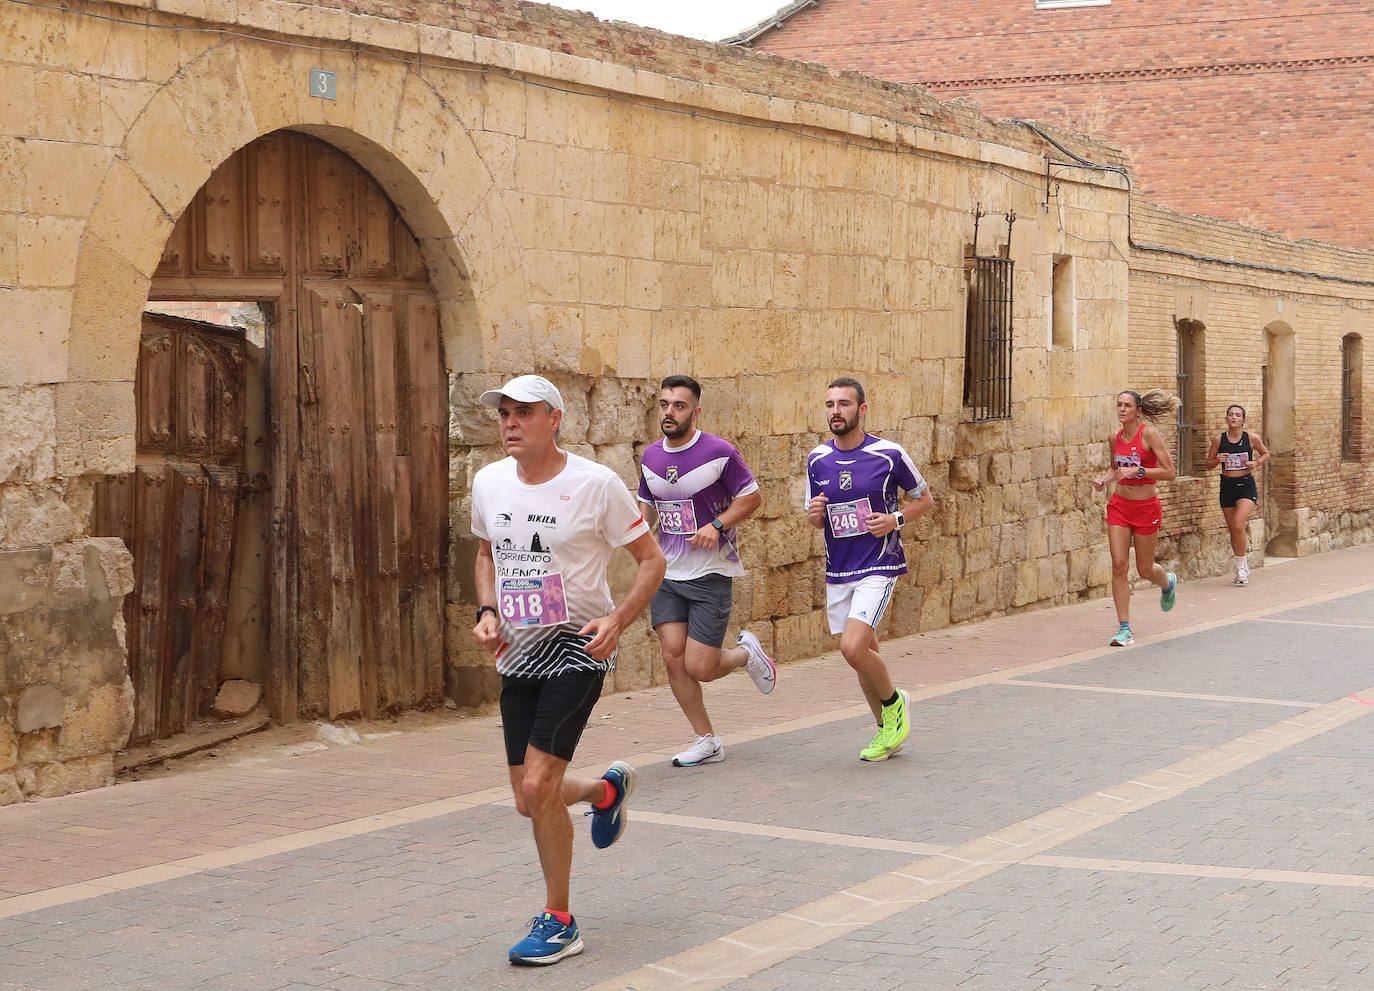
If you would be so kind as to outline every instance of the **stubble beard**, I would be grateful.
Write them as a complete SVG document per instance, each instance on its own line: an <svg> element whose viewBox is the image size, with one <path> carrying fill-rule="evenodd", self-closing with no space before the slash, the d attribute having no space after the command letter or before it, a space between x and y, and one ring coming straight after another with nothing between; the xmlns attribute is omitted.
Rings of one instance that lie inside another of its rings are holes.
<svg viewBox="0 0 1374 991"><path fill-rule="evenodd" d="M833 435L837 437L842 437L856 429L858 422L857 418L852 421L841 418L841 423L837 425L833 419L828 422Z"/></svg>

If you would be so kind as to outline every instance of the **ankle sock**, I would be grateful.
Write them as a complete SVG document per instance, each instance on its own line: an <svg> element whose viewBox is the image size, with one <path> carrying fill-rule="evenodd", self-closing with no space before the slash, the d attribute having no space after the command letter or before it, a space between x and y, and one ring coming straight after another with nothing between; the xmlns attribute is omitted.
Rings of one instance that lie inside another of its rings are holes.
<svg viewBox="0 0 1374 991"><path fill-rule="evenodd" d="M895 690L889 699L883 700L881 704L885 708L896 704L900 697L900 693Z"/></svg>
<svg viewBox="0 0 1374 991"><path fill-rule="evenodd" d="M572 917L570 912L562 911L556 911L552 909L546 908L545 913L552 916L565 926L571 925Z"/></svg>
<svg viewBox="0 0 1374 991"><path fill-rule="evenodd" d="M592 803L594 809L603 810L610 808L615 802L618 797L619 793L615 785L610 780L602 778L605 785L605 797L599 802Z"/></svg>

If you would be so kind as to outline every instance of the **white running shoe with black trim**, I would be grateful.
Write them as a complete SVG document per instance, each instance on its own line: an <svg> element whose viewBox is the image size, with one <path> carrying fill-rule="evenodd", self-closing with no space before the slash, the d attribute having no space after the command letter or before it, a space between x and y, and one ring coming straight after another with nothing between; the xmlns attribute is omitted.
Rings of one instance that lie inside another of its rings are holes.
<svg viewBox="0 0 1374 991"><path fill-rule="evenodd" d="M772 659L765 653L756 635L746 630L740 633L737 644L745 649L748 655L745 669L761 693L768 694L772 692L776 684L776 666Z"/></svg>
<svg viewBox="0 0 1374 991"><path fill-rule="evenodd" d="M715 735L698 735L693 745L675 756L672 761L672 765L678 767L691 767L703 764L723 761L725 755L723 745L719 737Z"/></svg>

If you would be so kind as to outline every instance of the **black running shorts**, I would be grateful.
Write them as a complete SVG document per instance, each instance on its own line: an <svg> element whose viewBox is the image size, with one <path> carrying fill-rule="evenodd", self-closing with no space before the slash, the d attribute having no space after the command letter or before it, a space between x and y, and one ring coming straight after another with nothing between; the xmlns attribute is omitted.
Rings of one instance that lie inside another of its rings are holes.
<svg viewBox="0 0 1374 991"><path fill-rule="evenodd" d="M1242 476L1234 477L1222 476L1220 480L1220 495L1219 499L1221 508L1230 508L1235 506L1240 499L1248 499L1257 504L1258 500L1257 485L1253 474L1247 474Z"/></svg>
<svg viewBox="0 0 1374 991"><path fill-rule="evenodd" d="M503 676L500 706L509 766L523 766L527 747L532 746L565 761L571 761L581 735L600 696L605 675L604 671L571 670L551 677L537 678Z"/></svg>

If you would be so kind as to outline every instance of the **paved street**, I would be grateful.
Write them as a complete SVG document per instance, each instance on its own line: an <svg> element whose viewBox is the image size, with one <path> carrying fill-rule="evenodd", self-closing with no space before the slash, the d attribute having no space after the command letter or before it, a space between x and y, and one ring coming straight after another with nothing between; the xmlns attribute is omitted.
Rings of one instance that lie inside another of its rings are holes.
<svg viewBox="0 0 1374 991"><path fill-rule="evenodd" d="M1374 567L1374 546L1258 568L1244 589L1220 578L1181 586L1178 609L1162 615L1153 591L1134 594L1135 648L1107 648L1116 622L1106 599L893 641L885 649L900 684L912 690L914 730L902 754L881 765L857 761L872 722L839 653L782 667L777 692L764 699L742 675L706 687L727 761L693 770L668 766L690 735L666 688L603 698L579 752L579 765L597 775L616 757L640 768L628 832L610 851L594 851L578 809L573 904L588 951L548 969L510 968L504 955L543 900L529 827L510 804L496 718L479 718L321 751L282 749L168 777L0 810L0 988L274 991L420 989L957 989L1020 991L1374 988Z"/></svg>

